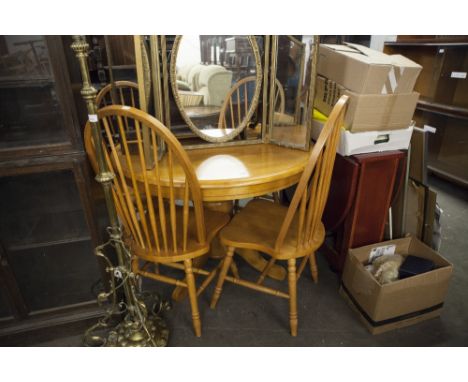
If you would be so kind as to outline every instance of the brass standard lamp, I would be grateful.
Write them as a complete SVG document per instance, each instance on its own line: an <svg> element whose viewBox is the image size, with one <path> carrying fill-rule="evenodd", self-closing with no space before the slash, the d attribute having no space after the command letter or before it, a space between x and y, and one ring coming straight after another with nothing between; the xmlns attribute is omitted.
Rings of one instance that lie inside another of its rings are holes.
<svg viewBox="0 0 468 382"><path fill-rule="evenodd" d="M108 242L95 248L95 254L103 259L108 266L106 270L110 275L110 292L98 295L99 304L111 297L111 307L107 309L104 317L86 331L84 339L86 345L93 346L166 346L169 332L163 320L157 313L149 312L145 304L139 297L137 291L137 280L131 269L130 261L132 256L122 240L121 229L112 195L112 182L114 175L108 168L102 151L100 127L97 115L97 107L95 101L97 92L90 82L87 59L89 46L84 36L73 36L73 42L71 47L79 61L83 85L81 92L87 106L88 118L91 125L99 172L95 179L102 184L110 222ZM116 249L118 264L114 266L104 254L104 248L110 245ZM111 325L112 317L120 313L124 318L116 325ZM123 289L124 301L118 301L116 290L121 287ZM106 334L98 335L93 333L107 330ZM159 301L159 307L164 305Z"/></svg>

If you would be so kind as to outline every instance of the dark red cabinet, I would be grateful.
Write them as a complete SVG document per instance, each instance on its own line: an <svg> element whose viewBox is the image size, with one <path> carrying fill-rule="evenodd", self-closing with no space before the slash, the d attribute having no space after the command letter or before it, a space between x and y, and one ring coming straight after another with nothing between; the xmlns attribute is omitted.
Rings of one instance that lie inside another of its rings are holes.
<svg viewBox="0 0 468 382"><path fill-rule="evenodd" d="M343 268L348 249L362 246L382 241L389 208L392 201L401 187L406 161L406 153L399 151L390 151L389 152L362 154L349 157L337 156L331 182L330 192L323 218L326 229L329 235L323 247L328 261L334 270L341 272Z"/></svg>

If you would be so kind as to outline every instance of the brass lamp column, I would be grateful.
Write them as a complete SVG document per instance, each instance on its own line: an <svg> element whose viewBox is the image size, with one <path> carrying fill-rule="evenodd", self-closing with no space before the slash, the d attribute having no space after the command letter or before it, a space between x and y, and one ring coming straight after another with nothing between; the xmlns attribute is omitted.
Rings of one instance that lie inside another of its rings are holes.
<svg viewBox="0 0 468 382"><path fill-rule="evenodd" d="M87 105L88 119L91 125L99 172L95 179L102 184L110 223L108 231L110 238L108 242L97 248L95 252L97 256L103 257L109 266L106 270L111 273L111 291L107 293L101 293L97 301L102 302L112 295L113 304L111 308L107 310L106 316L86 332L85 341L104 346L163 346L167 345L168 332L163 320L157 315L148 313L145 303L137 298L136 292L137 288L136 278L131 270L130 253L122 241L121 229L112 195L112 182L114 175L107 167L102 150L102 140L95 101L97 93L96 89L91 85L87 61L89 46L84 36L73 36L73 42L71 47L79 61L83 85L81 93ZM117 252L118 266L113 266L103 252L105 245L113 246ZM111 316L123 312L118 310L117 306L124 307L125 319L116 326L112 327L109 323ZM125 301L118 303L116 299L116 290L114 277L119 280L119 284L123 289ZM111 329L107 336L91 336L90 333L100 329Z"/></svg>

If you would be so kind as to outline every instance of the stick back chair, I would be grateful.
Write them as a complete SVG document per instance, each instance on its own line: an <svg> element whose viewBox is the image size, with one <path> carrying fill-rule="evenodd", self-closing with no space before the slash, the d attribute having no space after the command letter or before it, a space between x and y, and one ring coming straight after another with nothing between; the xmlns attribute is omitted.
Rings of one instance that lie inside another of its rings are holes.
<svg viewBox="0 0 468 382"><path fill-rule="evenodd" d="M109 169L115 176L112 183L112 192L118 215L124 230L124 240L132 255L132 269L134 273L162 282L188 288L194 331L197 336L201 336L201 324L197 301L197 297L214 278L217 268L210 272L192 267L192 259L205 255L209 250L211 240L229 220L229 215L216 211L204 210L200 186L193 167L185 151L170 130L155 118L138 109L120 105L113 105L99 109L98 115L103 133L103 148L105 160ZM154 164L154 169L146 170L142 136L142 126L149 128ZM185 279L181 280L161 274L159 264L184 271ZM158 140L164 140L167 150L162 160L158 161ZM194 273L207 276L196 291ZM111 121L118 129L117 135L111 128ZM135 135L132 142L127 135L134 131Z"/></svg>
<svg viewBox="0 0 468 382"><path fill-rule="evenodd" d="M116 81L114 84L116 89L115 94L115 104L112 99L112 84L108 84L100 90L96 97L96 104L98 109L109 105L116 104L124 105L139 108L138 86L136 83L129 81ZM95 173L98 174L98 167L95 153L95 149L91 130L91 126L89 122L87 122L84 131L84 139L85 151L86 151L92 167ZM116 132L116 129L112 120L112 130Z"/></svg>
<svg viewBox="0 0 468 382"><path fill-rule="evenodd" d="M114 95L115 99L113 101L112 88L112 84L109 84L103 87L99 92L96 97L96 104L98 109L108 105L117 104L131 106L137 108L139 107L138 88L138 84L134 82L128 81L114 81L115 89Z"/></svg>
<svg viewBox="0 0 468 382"><path fill-rule="evenodd" d="M233 85L226 96L221 108L218 123L218 128L222 129L227 128L234 128L242 123L243 118L247 115L250 105L248 96L253 94L256 81L256 76L249 76L240 80ZM279 111L280 113L284 113L285 105L285 95L284 90L280 82L276 78L275 107L275 111Z"/></svg>
<svg viewBox="0 0 468 382"><path fill-rule="evenodd" d="M296 336L298 323L297 312L297 299L296 284L305 266L309 261L313 281L318 282L318 275L315 252L323 243L325 236L325 230L321 220L328 194L335 157L348 97L343 95L337 102L312 150L289 207L256 198L243 208L220 233L220 241L227 249L227 255L224 260L211 302L211 308L215 308L225 280L262 292L289 299L289 315L291 335ZM255 283L227 275L236 248L254 249L269 255L271 258ZM288 293L261 285L276 260L288 260ZM296 270L297 258L302 258L299 266Z"/></svg>

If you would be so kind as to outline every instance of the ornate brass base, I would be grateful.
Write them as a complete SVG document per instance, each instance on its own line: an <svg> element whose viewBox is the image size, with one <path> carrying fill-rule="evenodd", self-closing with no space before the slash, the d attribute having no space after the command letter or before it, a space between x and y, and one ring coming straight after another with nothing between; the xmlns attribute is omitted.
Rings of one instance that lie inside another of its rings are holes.
<svg viewBox="0 0 468 382"><path fill-rule="evenodd" d="M110 292L100 292L97 300L99 304L103 304L110 299L110 304L107 308L104 316L94 325L87 330L84 335L84 345L90 346L132 347L167 346L169 331L161 314L170 308L170 304L162 300L158 294L147 292L137 292L140 279L130 270L130 266L126 264L113 267L108 257L104 254L105 247L119 245L124 254L126 259L130 259L130 253L119 237L118 231L109 231L113 233L109 241L95 248L95 254L108 264L107 271L110 275ZM125 299L121 299L117 292L121 287L125 292Z"/></svg>
<svg viewBox="0 0 468 382"><path fill-rule="evenodd" d="M125 320L114 329L110 331L106 342L105 346L124 347L149 347L153 346L162 347L167 345L169 334L166 324L162 318L155 315L151 315L146 320L146 328L148 332L142 326L139 322Z"/></svg>
<svg viewBox="0 0 468 382"><path fill-rule="evenodd" d="M160 347L167 346L169 336L169 332L166 323L161 315L162 310L166 310L169 308L168 304L162 303L159 306L159 311L148 314L143 317L133 316L129 314L121 321L116 323L114 317L117 312L112 309L107 311L106 315L85 332L83 340L85 346L96 347ZM140 306L145 305L140 300Z"/></svg>

